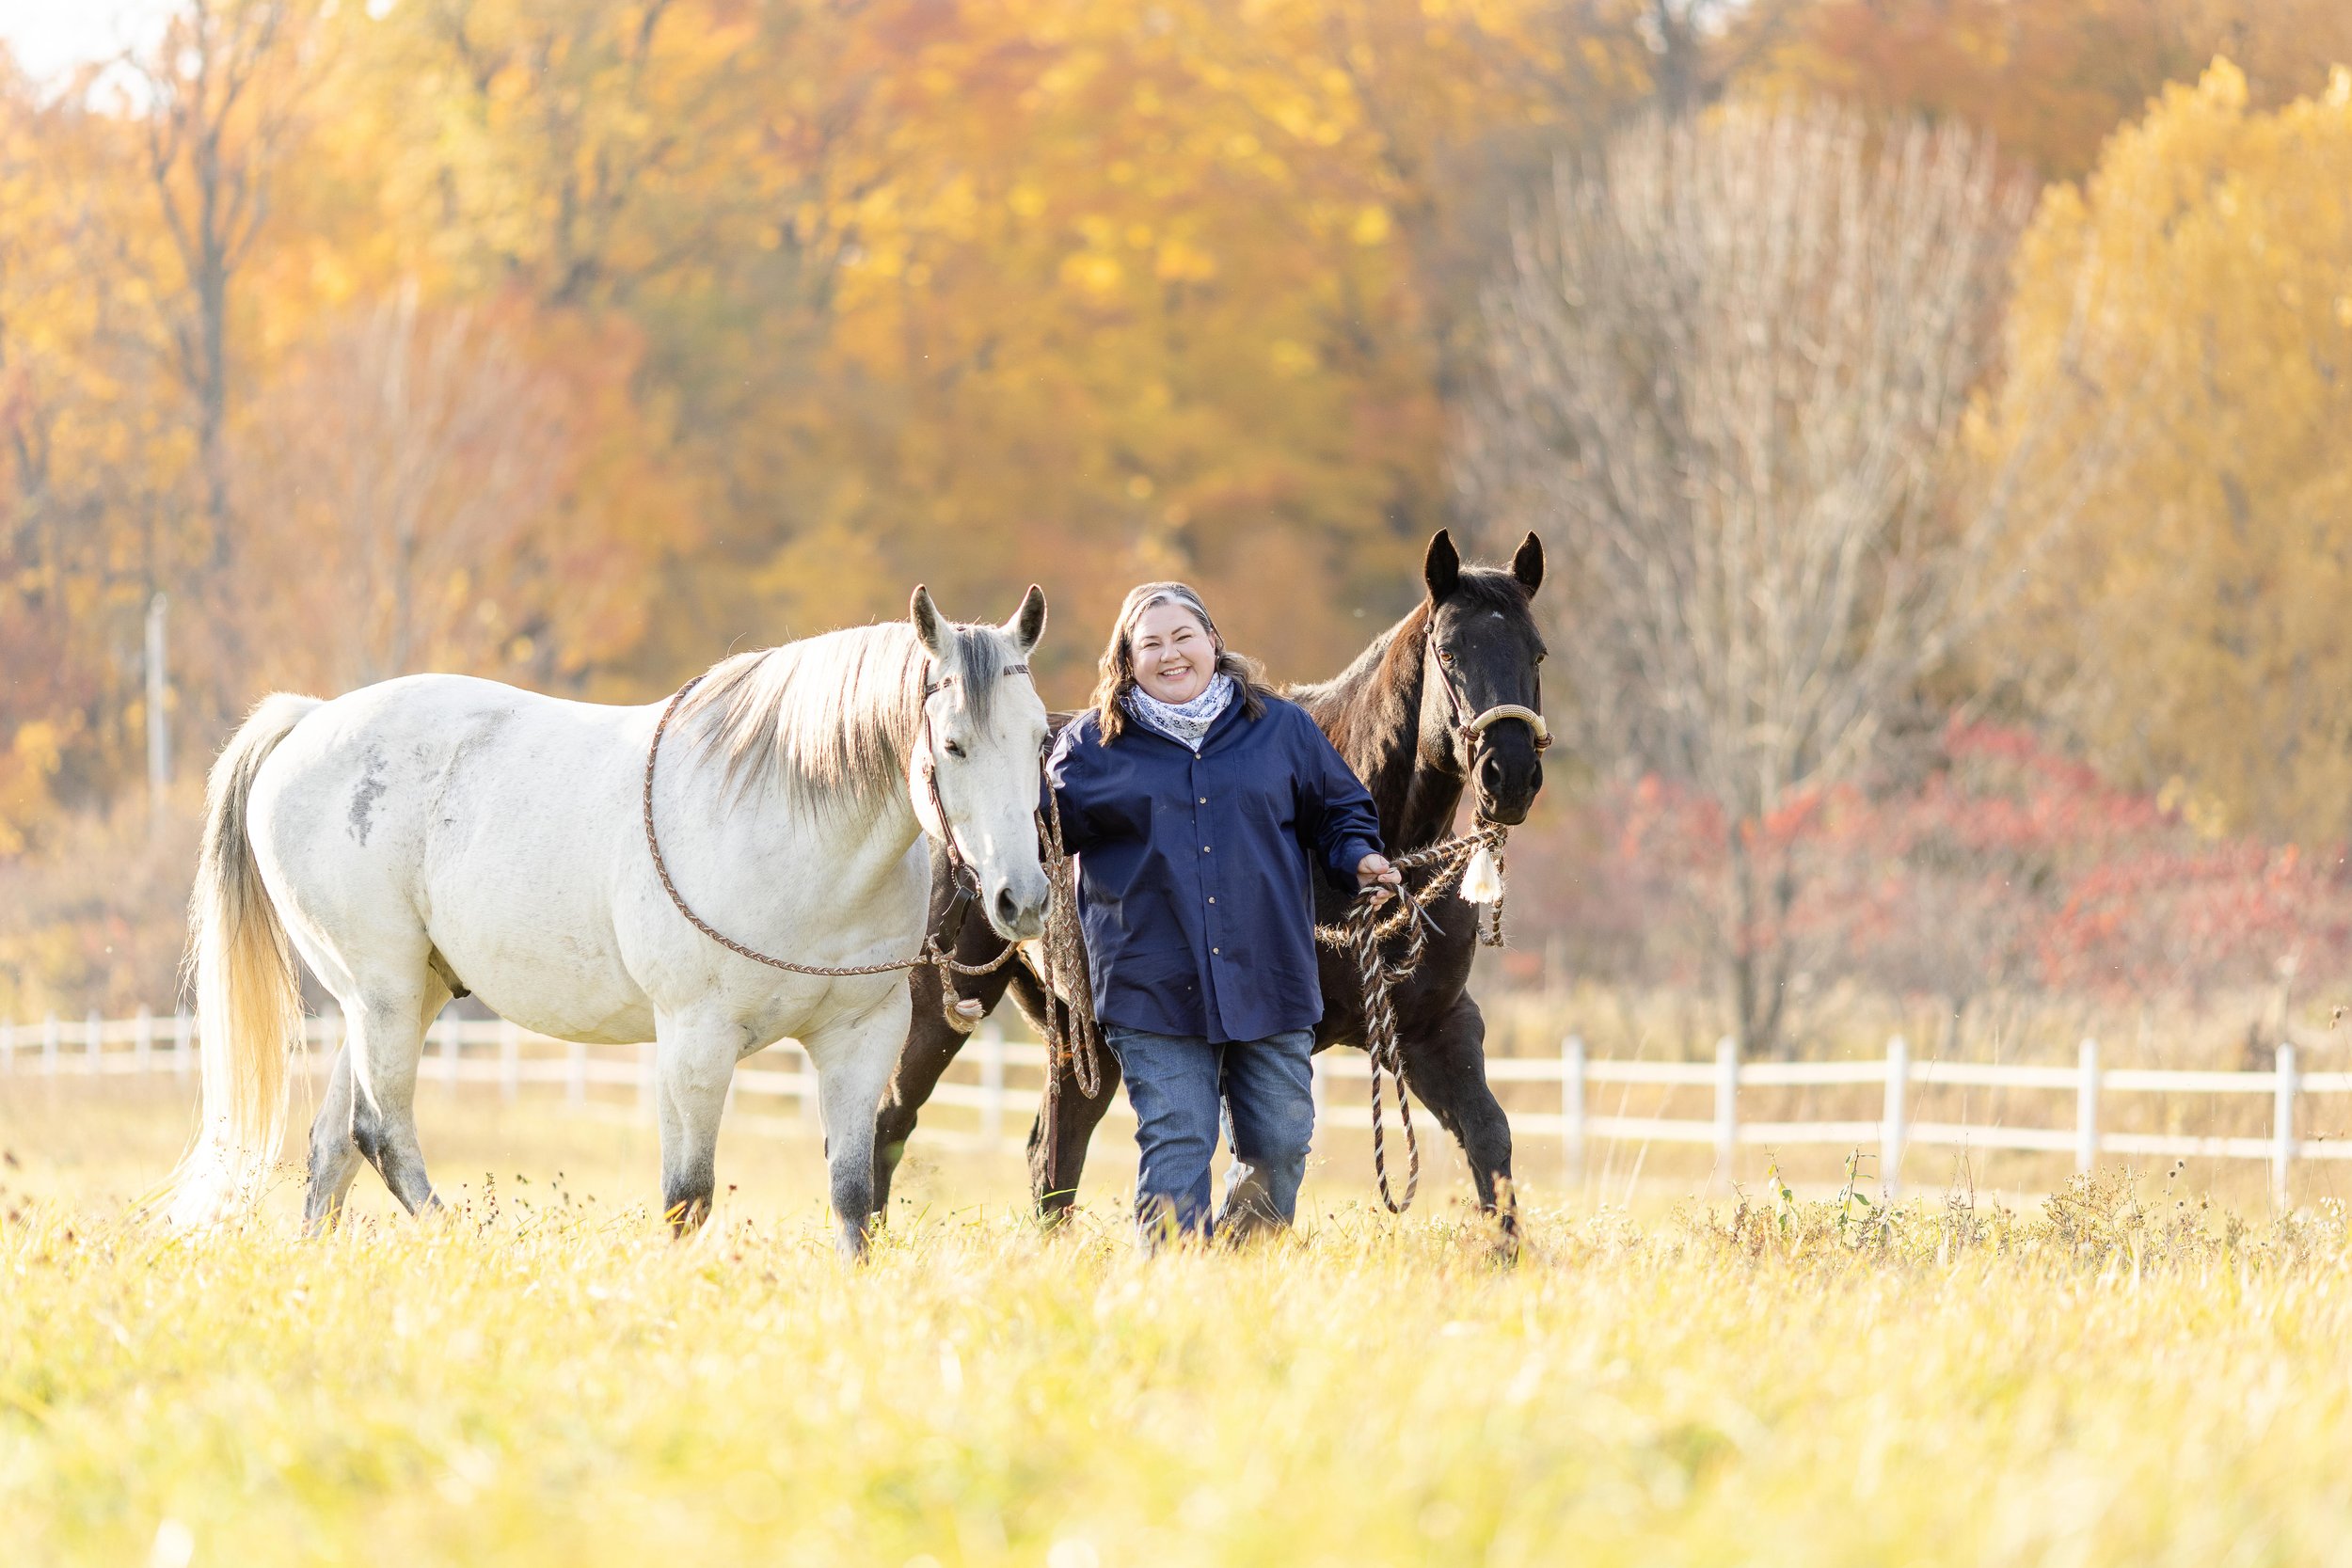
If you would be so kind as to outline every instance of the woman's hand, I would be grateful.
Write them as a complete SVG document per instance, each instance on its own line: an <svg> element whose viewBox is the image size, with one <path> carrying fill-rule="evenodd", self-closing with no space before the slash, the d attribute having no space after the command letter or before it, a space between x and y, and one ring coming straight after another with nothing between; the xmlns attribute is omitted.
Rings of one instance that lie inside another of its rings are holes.
<svg viewBox="0 0 2352 1568"><path fill-rule="evenodd" d="M1375 906L1385 903L1391 895L1390 890L1401 886L1401 875L1385 856L1375 852L1363 857L1357 867L1359 889L1373 893L1372 903Z"/></svg>

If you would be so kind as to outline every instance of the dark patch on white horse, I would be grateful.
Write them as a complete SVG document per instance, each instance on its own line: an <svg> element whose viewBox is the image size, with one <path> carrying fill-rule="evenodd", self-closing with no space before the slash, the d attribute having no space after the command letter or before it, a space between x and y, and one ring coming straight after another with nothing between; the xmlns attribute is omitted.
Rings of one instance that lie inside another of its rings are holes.
<svg viewBox="0 0 2352 1568"><path fill-rule="evenodd" d="M352 836L361 847L365 847L372 827L372 815L375 804L388 791L389 786L382 776L384 762L381 747L370 746L364 756L363 778L353 795L348 819Z"/></svg>

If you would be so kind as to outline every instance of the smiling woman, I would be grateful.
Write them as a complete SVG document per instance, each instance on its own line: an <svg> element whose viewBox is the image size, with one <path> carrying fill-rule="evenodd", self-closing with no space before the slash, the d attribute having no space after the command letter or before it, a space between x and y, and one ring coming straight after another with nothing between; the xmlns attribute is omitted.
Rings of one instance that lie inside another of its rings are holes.
<svg viewBox="0 0 2352 1568"><path fill-rule="evenodd" d="M1065 728L1046 771L1079 872L1079 900L1096 1014L1118 1058L1139 1125L1138 1221L1146 1243L1208 1229L1209 1169L1222 1118L1234 1156L1220 1226L1234 1232L1292 1219L1312 1126L1310 1058L1323 1006L1314 951L1311 867L1318 864L1341 885L1384 891L1398 879L1380 850L1378 820L1364 788L1305 711L1263 689L1250 661L1226 648L1199 595L1184 585L1159 581L1129 593L1103 657L1095 706Z"/></svg>
<svg viewBox="0 0 2352 1568"><path fill-rule="evenodd" d="M1127 728L1130 709L1166 733L1172 722L1183 731L1174 736L1195 750L1208 724L1236 694L1243 700L1245 715L1253 720L1263 714L1267 694L1250 660L1225 648L1200 598L1190 587L1170 581L1141 584L1128 594L1104 657L1093 705L1104 746L1118 740Z"/></svg>

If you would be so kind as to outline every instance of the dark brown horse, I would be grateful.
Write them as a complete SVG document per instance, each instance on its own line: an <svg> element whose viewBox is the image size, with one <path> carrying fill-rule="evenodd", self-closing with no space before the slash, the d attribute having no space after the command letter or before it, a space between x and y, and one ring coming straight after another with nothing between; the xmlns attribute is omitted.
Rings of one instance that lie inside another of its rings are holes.
<svg viewBox="0 0 2352 1568"><path fill-rule="evenodd" d="M1448 531L1438 532L1423 563L1426 598L1333 680L1286 691L1311 714L1373 795L1389 853L1403 854L1448 837L1466 790L1482 820L1508 826L1523 821L1542 784L1537 738L1526 721L1506 719L1472 735L1472 719L1505 704L1540 711L1539 664L1545 651L1530 608L1544 573L1542 545L1533 533L1520 546L1508 571L1463 566ZM1438 927L1411 978L1392 988L1409 1086L1463 1148L1483 1210L1499 1213L1507 1235L1516 1235L1509 1125L1485 1077L1483 1015L1467 990L1481 911L1450 893L1427 906ZM922 1107L966 1037L944 1018L937 971L914 970L914 1022L877 1116L875 1187L877 1213L886 1207L892 1174ZM1041 1212L1051 1217L1073 1204L1088 1144L1118 1083L1117 1062L1104 1053L1100 1094L1089 1100L1062 1069L1055 1125L1035 1124L1028 1142L1032 1184ZM1321 952L1320 979L1326 1008L1314 1047L1363 1046L1362 987L1353 966L1339 954ZM1052 1003L1026 965L1014 962L988 975L960 980L958 993L992 1011L1009 990L1034 1023ZM964 963L982 963L1002 952L1004 943L983 921L963 921L955 950ZM1350 896L1317 879L1318 922L1330 924L1344 914ZM947 914L950 889L943 873L935 875L930 914L936 930Z"/></svg>

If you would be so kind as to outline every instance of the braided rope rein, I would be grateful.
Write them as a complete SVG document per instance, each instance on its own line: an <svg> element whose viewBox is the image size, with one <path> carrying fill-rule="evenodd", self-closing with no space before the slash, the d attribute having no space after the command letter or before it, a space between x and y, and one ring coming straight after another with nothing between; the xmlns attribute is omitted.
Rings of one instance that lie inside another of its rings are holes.
<svg viewBox="0 0 2352 1568"><path fill-rule="evenodd" d="M1086 1101L1097 1100L1102 1092L1101 1055L1104 1046L1102 1028L1092 1010L1090 988L1077 903L1074 865L1065 847L1057 798L1049 793L1042 845L1049 894L1046 926L1034 967L1044 996L1044 1032L1048 1056L1041 1115L1046 1191L1059 1191L1059 1093L1066 1070Z"/></svg>
<svg viewBox="0 0 2352 1568"><path fill-rule="evenodd" d="M832 966L803 964L773 957L736 941L710 926L689 906L673 880L656 832L654 806L656 767L661 742L678 705L704 677L696 676L675 691L665 705L648 747L643 780L643 818L646 843L662 888L678 913L705 937L738 956L777 970L803 975L833 978L866 976L929 966L942 971L943 1011L951 1011L954 990L948 974L983 975L1002 967L1020 951L1012 944L995 958L980 965L961 964L940 948L935 934L926 931L921 951L910 958L864 965ZM1058 851L1058 819L1050 826ZM942 831L949 831L942 812Z"/></svg>
<svg viewBox="0 0 2352 1568"><path fill-rule="evenodd" d="M1425 958L1427 932L1434 927L1422 905L1442 896L1458 882L1480 848L1493 852L1500 873L1508 829L1486 824L1466 834L1392 859L1391 865L1401 873L1433 867L1428 882L1417 893L1400 886L1393 911L1378 916L1379 905L1368 899L1357 902L1336 925L1316 927L1317 942L1354 958L1362 988L1366 1051L1371 1062L1370 1095L1375 1178L1382 1201L1391 1213L1404 1214L1415 1198L1420 1172L1418 1142L1412 1120L1391 986L1409 978ZM1384 1101L1381 1085L1384 1074L1393 1083L1407 1156L1403 1198L1395 1197L1386 1161ZM1481 944L1500 947L1503 943L1502 899L1496 898L1491 931L1480 930ZM1394 963L1384 958L1383 946L1401 931L1405 937L1405 949Z"/></svg>

